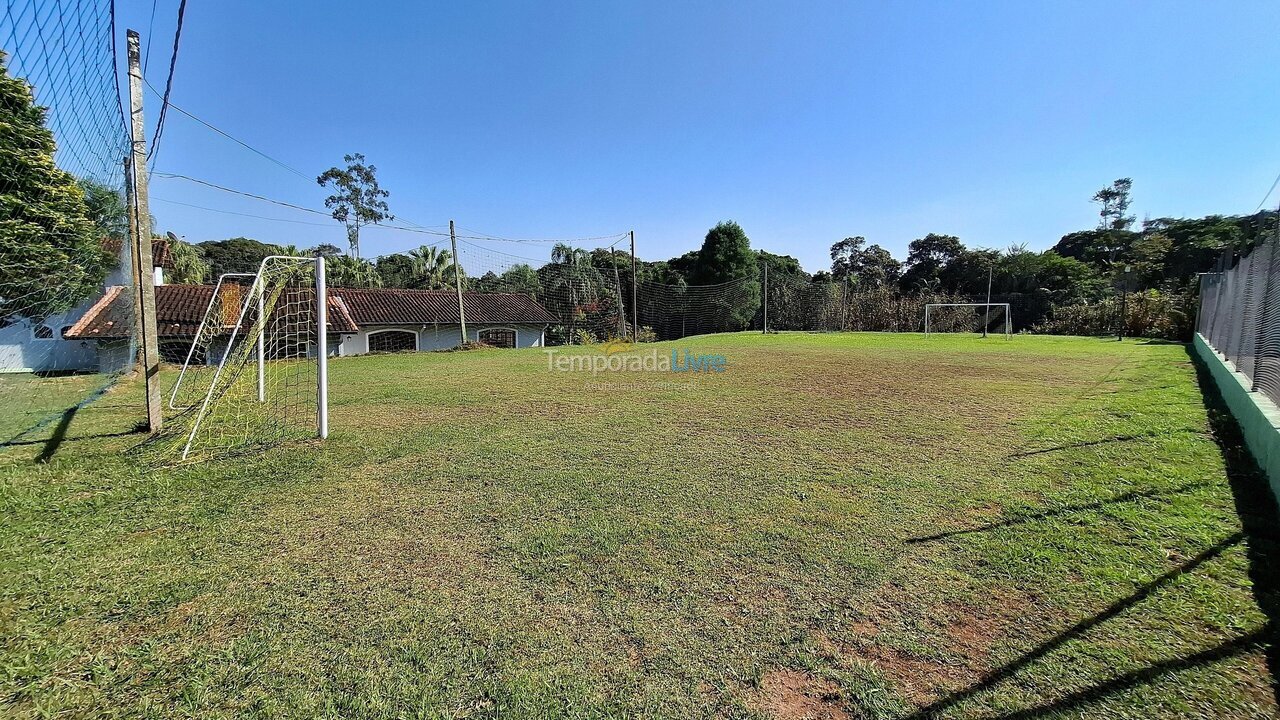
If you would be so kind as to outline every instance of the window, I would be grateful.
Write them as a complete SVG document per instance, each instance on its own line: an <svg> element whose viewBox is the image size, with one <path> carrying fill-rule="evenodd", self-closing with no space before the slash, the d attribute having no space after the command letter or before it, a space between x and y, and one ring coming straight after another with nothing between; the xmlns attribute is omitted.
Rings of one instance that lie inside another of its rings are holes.
<svg viewBox="0 0 1280 720"><path fill-rule="evenodd" d="M417 335L414 331L400 330L386 330L373 332L368 335L368 352L394 352L413 351L417 350Z"/></svg>
<svg viewBox="0 0 1280 720"><path fill-rule="evenodd" d="M33 334L36 339L53 339L53 333L52 329L45 325L36 325L33 330Z"/></svg>
<svg viewBox="0 0 1280 720"><path fill-rule="evenodd" d="M66 340L66 335L73 326L69 325L62 327L58 336Z"/></svg>
<svg viewBox="0 0 1280 720"><path fill-rule="evenodd" d="M492 328L482 330L478 333L478 337L481 342L494 347L503 348L516 348L516 334L515 330L506 328Z"/></svg>

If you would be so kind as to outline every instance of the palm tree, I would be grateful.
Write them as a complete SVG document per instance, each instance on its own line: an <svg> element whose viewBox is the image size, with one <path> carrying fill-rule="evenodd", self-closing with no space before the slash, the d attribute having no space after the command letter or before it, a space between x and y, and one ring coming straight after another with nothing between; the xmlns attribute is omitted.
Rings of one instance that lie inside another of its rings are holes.
<svg viewBox="0 0 1280 720"><path fill-rule="evenodd" d="M447 271L454 265L451 252L447 250L441 250L433 246L424 245L407 253L410 260L410 265L413 286L430 289L436 289L447 288L449 283L453 282L452 273Z"/></svg>

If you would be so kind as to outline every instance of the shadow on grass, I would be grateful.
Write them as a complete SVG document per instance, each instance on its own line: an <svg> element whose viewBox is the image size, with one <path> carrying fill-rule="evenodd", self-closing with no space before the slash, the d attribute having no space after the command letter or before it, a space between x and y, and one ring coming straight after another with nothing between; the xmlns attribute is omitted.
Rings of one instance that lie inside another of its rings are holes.
<svg viewBox="0 0 1280 720"><path fill-rule="evenodd" d="M1011 459L1033 456L1047 453L1114 443L1128 442L1158 436L1162 433L1148 432L1139 434L1121 435L1097 440L1093 440L1033 450L1011 453L1007 457Z"/></svg>
<svg viewBox="0 0 1280 720"><path fill-rule="evenodd" d="M1136 592L1058 634L1013 661L998 668L970 687L947 695L908 716L914 720L932 717L1016 675L1019 671L1091 629L1115 617L1149 597L1154 592L1218 556L1234 545L1244 544L1255 601L1268 620L1264 627L1242 636L1184 656L1163 660L1072 692L1048 703L1001 716L1020 719L1075 712L1092 702L1159 680L1167 675L1216 662L1258 649L1264 650L1274 698L1280 703L1280 687L1276 681L1280 670L1280 645L1277 641L1280 616L1280 576L1275 559L1280 551L1280 530L1276 502L1262 473L1244 446L1239 427L1227 409L1209 373L1201 361L1188 348L1197 376L1213 436L1219 445L1242 530L1226 538L1176 568L1142 585Z"/></svg>
<svg viewBox="0 0 1280 720"><path fill-rule="evenodd" d="M1102 509L1115 504L1134 502L1144 499L1171 496L1207 486L1208 482L1196 482L1171 488L1131 491L1109 498L1081 504L1064 506L1039 512L1012 517L977 527L946 531L930 535L904 539L904 543L915 544L946 539L951 537L989 531L1062 515Z"/></svg>

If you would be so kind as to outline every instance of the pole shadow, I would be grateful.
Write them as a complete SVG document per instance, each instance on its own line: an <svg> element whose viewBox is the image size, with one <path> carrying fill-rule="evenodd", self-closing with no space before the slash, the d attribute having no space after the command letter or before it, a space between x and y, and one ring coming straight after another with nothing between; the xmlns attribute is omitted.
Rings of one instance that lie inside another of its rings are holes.
<svg viewBox="0 0 1280 720"><path fill-rule="evenodd" d="M1101 509L1111 505L1138 501L1143 499L1165 497L1191 491L1209 484L1205 482L1195 482L1171 488L1140 490L1131 491L1109 498L1081 504L1063 506L1034 513L1015 516L977 527L945 531L929 535L910 538L903 541L908 544L916 544L941 540L957 536L985 532L1062 515Z"/></svg>

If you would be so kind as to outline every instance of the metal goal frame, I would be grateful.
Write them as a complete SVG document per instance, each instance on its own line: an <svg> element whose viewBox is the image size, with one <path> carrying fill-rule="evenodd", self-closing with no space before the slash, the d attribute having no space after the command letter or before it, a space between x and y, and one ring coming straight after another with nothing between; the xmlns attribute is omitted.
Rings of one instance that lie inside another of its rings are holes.
<svg viewBox="0 0 1280 720"><path fill-rule="evenodd" d="M976 303L929 303L925 304L924 333L926 337L930 335L930 321L931 309L937 307L966 307L987 308L988 314L982 333L984 337L988 334L986 329L989 324L989 312L991 307L1003 307L1005 314L1005 328L1004 335L1006 339L1012 339L1012 320L1010 303L999 303L980 302Z"/></svg>

